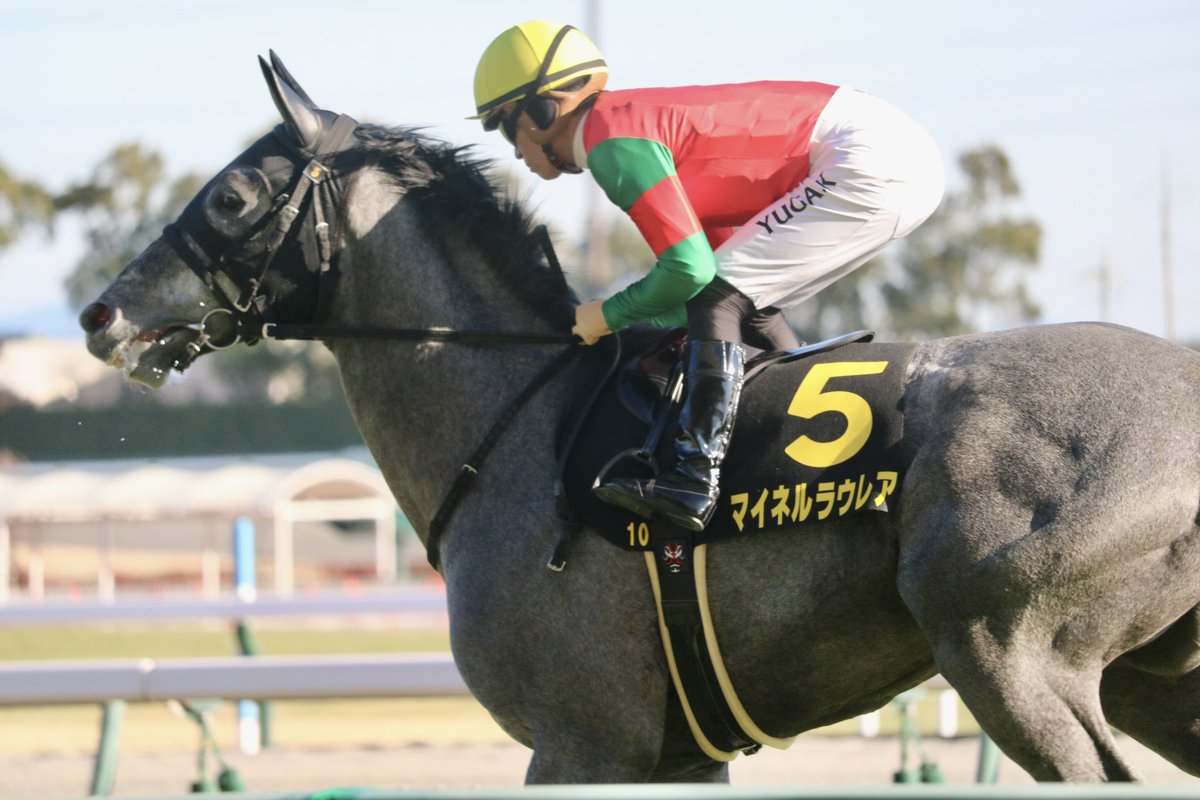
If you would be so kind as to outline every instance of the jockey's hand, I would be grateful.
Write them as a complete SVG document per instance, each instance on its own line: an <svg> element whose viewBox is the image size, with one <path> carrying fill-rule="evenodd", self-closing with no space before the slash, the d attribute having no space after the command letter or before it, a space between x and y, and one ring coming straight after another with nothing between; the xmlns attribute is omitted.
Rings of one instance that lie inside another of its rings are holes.
<svg viewBox="0 0 1200 800"><path fill-rule="evenodd" d="M605 321L602 311L602 300L593 300L578 306L576 312L576 322L572 329L572 333L579 337L585 345L593 345L602 337L612 332Z"/></svg>

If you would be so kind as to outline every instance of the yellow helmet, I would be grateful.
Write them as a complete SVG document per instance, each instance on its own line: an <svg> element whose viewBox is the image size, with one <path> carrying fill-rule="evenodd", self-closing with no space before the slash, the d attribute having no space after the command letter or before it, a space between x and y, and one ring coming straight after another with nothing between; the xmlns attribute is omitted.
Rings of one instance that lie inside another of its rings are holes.
<svg viewBox="0 0 1200 800"><path fill-rule="evenodd" d="M558 117L562 118L589 96L600 91L607 80L608 68L599 50L589 38L575 27L548 20L535 20L509 28L492 41L483 54L476 69L474 87L477 114L472 119L485 118L494 110L509 103L538 94L548 94L558 102ZM553 90L582 77L590 77L585 86L561 93Z"/></svg>

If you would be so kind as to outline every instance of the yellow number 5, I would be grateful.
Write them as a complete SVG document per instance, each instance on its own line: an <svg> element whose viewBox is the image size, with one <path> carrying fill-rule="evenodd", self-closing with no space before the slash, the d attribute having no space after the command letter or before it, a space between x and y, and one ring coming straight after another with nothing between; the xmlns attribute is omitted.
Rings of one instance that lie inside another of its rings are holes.
<svg viewBox="0 0 1200 800"><path fill-rule="evenodd" d="M860 395L846 391L823 391L829 379L841 377L879 374L887 367L888 361L874 362L835 362L814 365L798 387L788 409L788 414L810 420L823 412L838 412L846 418L846 430L841 436L831 442L818 442L805 435L798 438L785 448L786 455L802 465L821 468L837 465L853 457L867 442L873 426L873 416L869 404Z"/></svg>

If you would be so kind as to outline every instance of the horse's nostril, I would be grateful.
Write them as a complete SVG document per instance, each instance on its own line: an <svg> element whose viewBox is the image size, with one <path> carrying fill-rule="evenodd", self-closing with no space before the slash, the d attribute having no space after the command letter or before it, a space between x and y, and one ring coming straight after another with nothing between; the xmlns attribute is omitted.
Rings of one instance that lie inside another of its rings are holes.
<svg viewBox="0 0 1200 800"><path fill-rule="evenodd" d="M110 307L102 303L96 302L87 306L81 313L79 322L84 331L90 334L95 333L103 329L112 321L113 311Z"/></svg>

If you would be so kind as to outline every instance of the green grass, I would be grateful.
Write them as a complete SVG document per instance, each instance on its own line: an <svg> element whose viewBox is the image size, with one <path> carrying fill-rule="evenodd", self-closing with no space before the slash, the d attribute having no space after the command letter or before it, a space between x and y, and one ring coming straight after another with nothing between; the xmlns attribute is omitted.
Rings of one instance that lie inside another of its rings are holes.
<svg viewBox="0 0 1200 800"><path fill-rule="evenodd" d="M130 624L39 626L19 626L0 628L0 661L78 659L202 657L234 655L239 652L233 626L217 626L194 623L150 626L140 623ZM442 652L449 650L448 633L436 630L413 630L256 627L250 623L251 638L258 653L265 655L364 653Z"/></svg>
<svg viewBox="0 0 1200 800"><path fill-rule="evenodd" d="M938 722L936 694L932 692L917 704L916 723L917 729L922 736L936 736ZM880 736L895 736L899 734L901 723L901 717L897 708L890 703L880 710ZM832 736L859 736L859 722L856 718L812 731L813 735ZM980 729L960 699L958 705L958 737L977 736Z"/></svg>

